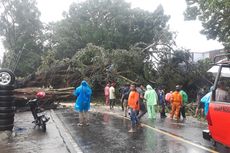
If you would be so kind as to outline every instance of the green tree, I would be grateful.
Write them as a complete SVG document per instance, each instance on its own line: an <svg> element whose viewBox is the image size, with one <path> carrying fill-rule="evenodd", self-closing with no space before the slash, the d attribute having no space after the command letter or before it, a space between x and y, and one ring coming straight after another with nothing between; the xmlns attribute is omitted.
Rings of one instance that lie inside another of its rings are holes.
<svg viewBox="0 0 230 153"><path fill-rule="evenodd" d="M169 89L174 89L175 85L178 84L186 84L189 80L189 74L191 69L189 61L190 57L190 53L188 51L180 50L173 50L172 49L171 54L166 54L163 56L161 58L158 64L157 70L158 72L158 77L157 82L159 85L167 87Z"/></svg>
<svg viewBox="0 0 230 153"><path fill-rule="evenodd" d="M216 39L224 44L224 45L228 50L230 47L230 17L229 19L230 13L230 1L228 0L186 0L187 4L187 8L185 14L185 19L188 20L194 20L198 18L201 21L204 28L201 32L201 33L206 35L208 39Z"/></svg>
<svg viewBox="0 0 230 153"><path fill-rule="evenodd" d="M3 66L10 68L14 70L16 67L15 73L19 76L25 76L35 71L40 64L40 60L42 52L43 47L42 30L42 24L39 19L40 13L36 6L36 0L2 0L0 3L0 9L3 10L0 15L0 35L4 37L4 46L6 50L3 61Z"/></svg>
<svg viewBox="0 0 230 153"><path fill-rule="evenodd" d="M125 2L124 0L88 0L78 4L74 3L71 5L68 13L65 13L65 19L57 23L53 27L53 32L54 34L52 42L54 43L55 48L54 48L57 53L57 57L69 57L73 56L75 52L79 49L84 48L88 43L92 43L95 45L100 46L106 49L129 49L130 46L135 44L139 42L143 42L147 44L155 42L162 42L167 43L172 40L172 33L169 33L167 23L169 19L169 16L164 15L164 11L161 5L154 12L150 12L139 9L131 9L130 4Z"/></svg>

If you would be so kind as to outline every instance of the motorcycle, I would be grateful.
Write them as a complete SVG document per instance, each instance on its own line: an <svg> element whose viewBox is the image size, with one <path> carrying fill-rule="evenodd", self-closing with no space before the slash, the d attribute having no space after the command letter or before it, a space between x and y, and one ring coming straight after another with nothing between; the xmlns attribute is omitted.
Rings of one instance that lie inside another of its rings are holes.
<svg viewBox="0 0 230 153"><path fill-rule="evenodd" d="M36 97L35 99L32 99L27 102L27 105L29 105L31 111L33 116L34 120L35 121L31 122L35 124L34 128L36 128L38 125L39 129L41 127L43 132L46 132L46 124L49 120L50 118L46 116L45 112L39 107L39 101Z"/></svg>

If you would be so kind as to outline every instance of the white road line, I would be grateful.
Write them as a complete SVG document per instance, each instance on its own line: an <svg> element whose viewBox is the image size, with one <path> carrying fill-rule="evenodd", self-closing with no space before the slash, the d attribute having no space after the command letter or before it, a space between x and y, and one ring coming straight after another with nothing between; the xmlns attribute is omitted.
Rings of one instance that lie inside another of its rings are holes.
<svg viewBox="0 0 230 153"><path fill-rule="evenodd" d="M62 122L60 120L56 114L52 109L51 111L51 117L54 122L55 122L61 136L65 142L70 152L71 153L82 153L82 151L80 147L78 145L73 139L73 137L72 137L64 126Z"/></svg>

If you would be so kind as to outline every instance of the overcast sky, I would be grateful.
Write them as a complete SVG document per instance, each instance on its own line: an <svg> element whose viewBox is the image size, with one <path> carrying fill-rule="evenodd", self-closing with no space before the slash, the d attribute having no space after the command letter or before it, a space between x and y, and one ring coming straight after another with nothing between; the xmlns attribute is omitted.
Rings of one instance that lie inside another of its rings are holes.
<svg viewBox="0 0 230 153"><path fill-rule="evenodd" d="M185 0L126 0L126 1L131 3L133 8L134 7L138 7L142 9L150 11L154 11L159 4L162 4L164 8L166 14L171 16L169 23L170 27L170 30L173 31L177 32L177 37L176 42L178 47L183 47L192 51L200 52L205 51L223 48L221 44L216 41L212 40L207 40L205 36L200 34L200 30L202 29L201 23L198 21L184 21L183 13L186 7L186 5ZM39 10L41 11L41 19L42 21L48 23L46 22L56 21L62 19L62 12L64 11L68 11L69 6L72 2L76 2L85 1L83 0L37 0ZM0 58L2 57L3 51L4 50L2 45L0 43Z"/></svg>

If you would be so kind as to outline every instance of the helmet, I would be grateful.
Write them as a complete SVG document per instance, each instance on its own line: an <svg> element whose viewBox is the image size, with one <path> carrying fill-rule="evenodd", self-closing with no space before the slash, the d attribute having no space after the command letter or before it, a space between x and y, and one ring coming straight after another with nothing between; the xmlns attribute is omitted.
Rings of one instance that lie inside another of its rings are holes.
<svg viewBox="0 0 230 153"><path fill-rule="evenodd" d="M45 95L45 92L41 91L36 94L37 98L41 98L40 99L45 97L46 93Z"/></svg>
<svg viewBox="0 0 230 153"><path fill-rule="evenodd" d="M180 90L180 86L178 85L176 85L176 90Z"/></svg>

